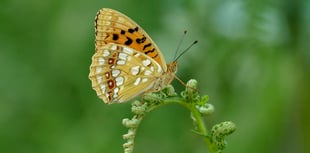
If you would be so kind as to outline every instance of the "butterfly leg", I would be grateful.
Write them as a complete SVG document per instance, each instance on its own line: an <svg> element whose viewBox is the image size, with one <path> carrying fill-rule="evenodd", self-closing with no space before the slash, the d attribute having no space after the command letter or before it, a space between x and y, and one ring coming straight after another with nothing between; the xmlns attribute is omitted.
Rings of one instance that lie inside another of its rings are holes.
<svg viewBox="0 0 310 153"><path fill-rule="evenodd" d="M146 92L143 92L142 96L140 97L142 98L141 101L143 103L144 103L144 99Z"/></svg>

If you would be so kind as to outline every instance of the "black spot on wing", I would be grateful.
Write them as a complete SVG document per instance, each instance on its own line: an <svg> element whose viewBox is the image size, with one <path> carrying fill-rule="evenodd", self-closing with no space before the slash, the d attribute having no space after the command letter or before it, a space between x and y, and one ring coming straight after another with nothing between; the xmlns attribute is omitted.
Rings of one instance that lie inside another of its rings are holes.
<svg viewBox="0 0 310 153"><path fill-rule="evenodd" d="M138 31L140 29L137 27L133 30Z"/></svg>
<svg viewBox="0 0 310 153"><path fill-rule="evenodd" d="M143 34L143 37L141 38L137 38L136 41L138 44L141 44L145 42L146 38Z"/></svg>
<svg viewBox="0 0 310 153"><path fill-rule="evenodd" d="M131 42L133 42L131 38L127 37L127 42L126 40L125 45L129 45L133 43Z"/></svg>
<svg viewBox="0 0 310 153"><path fill-rule="evenodd" d="M152 48L154 49L144 52L146 54L151 53L155 51L155 48Z"/></svg>
<svg viewBox="0 0 310 153"><path fill-rule="evenodd" d="M132 28L128 29L129 34L130 33L133 33L134 31L134 29L130 29Z"/></svg>
<svg viewBox="0 0 310 153"><path fill-rule="evenodd" d="M136 41L139 45L140 44L143 42L140 41L143 41L139 38L137 38Z"/></svg>
<svg viewBox="0 0 310 153"><path fill-rule="evenodd" d="M129 33L133 33L138 31L140 29L137 27L133 28L135 29L129 28L128 31Z"/></svg>
<svg viewBox="0 0 310 153"><path fill-rule="evenodd" d="M126 32L123 30L121 30L121 34L124 35Z"/></svg>
<svg viewBox="0 0 310 153"><path fill-rule="evenodd" d="M147 47L151 46L151 43L147 43L149 44L144 45L143 49L144 51Z"/></svg>
<svg viewBox="0 0 310 153"><path fill-rule="evenodd" d="M156 55L151 58L155 58L159 55L157 53Z"/></svg>
<svg viewBox="0 0 310 153"><path fill-rule="evenodd" d="M114 40L118 40L119 37L118 34L113 34L113 35L112 39Z"/></svg>

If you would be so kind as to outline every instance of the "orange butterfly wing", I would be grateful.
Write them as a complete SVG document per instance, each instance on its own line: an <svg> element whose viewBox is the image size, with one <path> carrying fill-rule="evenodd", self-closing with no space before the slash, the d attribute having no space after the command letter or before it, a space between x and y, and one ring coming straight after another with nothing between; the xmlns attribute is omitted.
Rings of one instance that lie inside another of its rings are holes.
<svg viewBox="0 0 310 153"><path fill-rule="evenodd" d="M110 9L106 8L102 8L97 14L95 20L96 45L96 52L100 48L109 43L114 43L128 46L129 47L141 52L152 58L162 67L163 71L167 71L167 68L165 60L159 49L156 45L144 30L137 24L127 16L115 10Z"/></svg>

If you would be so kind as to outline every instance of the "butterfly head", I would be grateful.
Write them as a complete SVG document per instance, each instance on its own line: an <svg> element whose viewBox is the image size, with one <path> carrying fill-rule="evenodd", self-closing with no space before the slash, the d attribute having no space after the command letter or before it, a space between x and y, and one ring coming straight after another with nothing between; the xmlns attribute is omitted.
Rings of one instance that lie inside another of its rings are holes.
<svg viewBox="0 0 310 153"><path fill-rule="evenodd" d="M175 74L177 71L177 61L173 61L173 62L167 64L167 72L169 72Z"/></svg>

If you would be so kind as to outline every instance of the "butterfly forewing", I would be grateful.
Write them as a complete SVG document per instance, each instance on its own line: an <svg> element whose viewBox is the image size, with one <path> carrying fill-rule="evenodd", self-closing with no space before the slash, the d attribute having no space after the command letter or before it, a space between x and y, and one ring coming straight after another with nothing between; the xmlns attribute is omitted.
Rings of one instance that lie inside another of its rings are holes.
<svg viewBox="0 0 310 153"><path fill-rule="evenodd" d="M137 24L125 15L117 11L107 8L103 8L98 12L95 20L96 42L96 50L101 47L108 43L113 43L125 45L136 50L137 51L142 52L148 56L152 58L162 67L165 72L166 70L166 63L164 58L159 49L156 45L144 30Z"/></svg>

